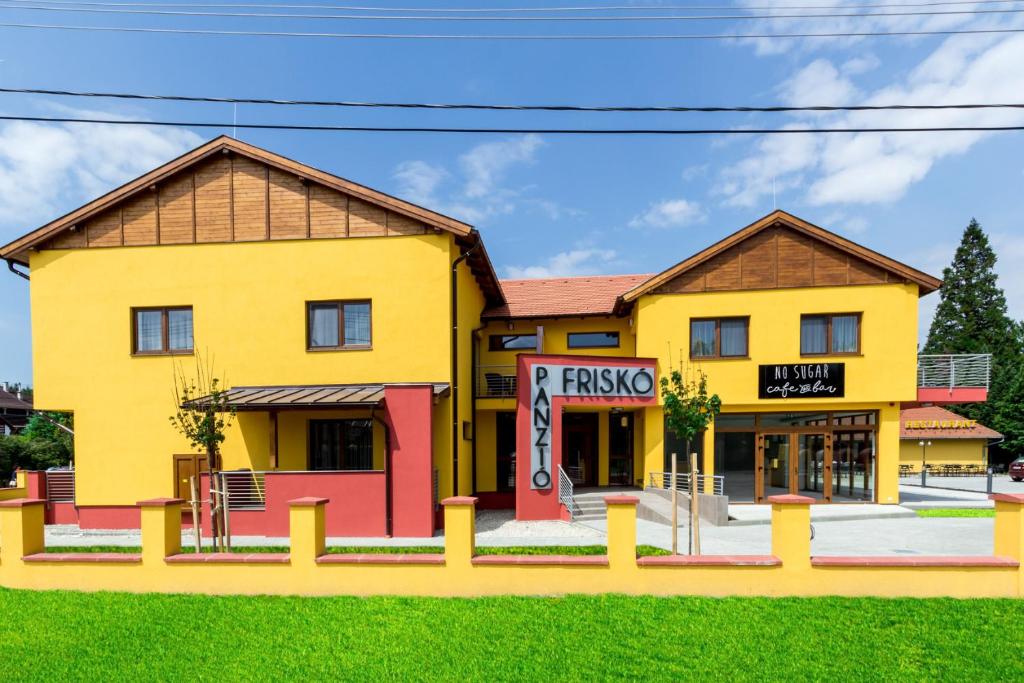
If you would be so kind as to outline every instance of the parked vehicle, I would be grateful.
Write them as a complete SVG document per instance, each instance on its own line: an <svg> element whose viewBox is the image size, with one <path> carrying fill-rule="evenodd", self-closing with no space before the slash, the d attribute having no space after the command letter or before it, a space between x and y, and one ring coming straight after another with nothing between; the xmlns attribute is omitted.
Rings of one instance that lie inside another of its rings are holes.
<svg viewBox="0 0 1024 683"><path fill-rule="evenodd" d="M1008 469L1010 477L1013 481L1018 482L1024 480L1024 455L1011 462Z"/></svg>

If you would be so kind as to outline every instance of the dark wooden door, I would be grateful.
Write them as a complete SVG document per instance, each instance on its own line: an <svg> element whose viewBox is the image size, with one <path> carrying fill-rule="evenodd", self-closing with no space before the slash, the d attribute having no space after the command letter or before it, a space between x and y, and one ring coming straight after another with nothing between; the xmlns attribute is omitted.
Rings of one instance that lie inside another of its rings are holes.
<svg viewBox="0 0 1024 683"><path fill-rule="evenodd" d="M195 454L174 455L175 496L186 501L191 500L190 479L193 475L198 477L200 473L208 471L206 456ZM197 480L197 488L199 483Z"/></svg>
<svg viewBox="0 0 1024 683"><path fill-rule="evenodd" d="M565 413L562 420L563 433L562 444L562 465L574 485L583 486L596 486L598 479L597 467L598 417L597 413Z"/></svg>
<svg viewBox="0 0 1024 683"><path fill-rule="evenodd" d="M609 413L609 475L608 479L610 485L632 485L634 454L634 417L633 413L620 412L618 413Z"/></svg>

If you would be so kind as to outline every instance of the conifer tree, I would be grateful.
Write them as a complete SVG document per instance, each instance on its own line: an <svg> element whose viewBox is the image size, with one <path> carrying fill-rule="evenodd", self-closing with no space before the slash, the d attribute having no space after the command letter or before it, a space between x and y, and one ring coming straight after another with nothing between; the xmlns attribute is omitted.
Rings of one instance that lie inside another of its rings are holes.
<svg viewBox="0 0 1024 683"><path fill-rule="evenodd" d="M1015 406L1011 395L1024 368L1024 326L1008 316L1005 294L999 286L994 268L997 258L987 236L973 217L963 234L950 266L944 269L940 298L923 352L933 354L992 353L992 372L987 402L952 406L953 410L994 428L1012 431L1011 437L1024 436L1024 417Z"/></svg>

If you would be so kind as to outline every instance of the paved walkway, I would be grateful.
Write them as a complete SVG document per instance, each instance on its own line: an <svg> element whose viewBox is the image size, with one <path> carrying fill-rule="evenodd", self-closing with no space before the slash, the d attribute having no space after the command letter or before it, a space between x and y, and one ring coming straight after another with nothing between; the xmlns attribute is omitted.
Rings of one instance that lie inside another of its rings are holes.
<svg viewBox="0 0 1024 683"><path fill-rule="evenodd" d="M943 489L985 493L987 486L987 476L942 477L938 476L928 476L926 480L928 489ZM1024 482L1013 482L1007 474L993 475L993 493L1024 493ZM900 491L912 489L920 490L920 475L900 478Z"/></svg>

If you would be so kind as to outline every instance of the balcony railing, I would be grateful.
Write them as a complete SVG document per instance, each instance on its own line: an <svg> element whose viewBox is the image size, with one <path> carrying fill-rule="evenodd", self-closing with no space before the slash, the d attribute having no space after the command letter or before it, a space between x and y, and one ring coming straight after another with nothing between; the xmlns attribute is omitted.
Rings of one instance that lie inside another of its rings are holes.
<svg viewBox="0 0 1024 683"><path fill-rule="evenodd" d="M951 390L957 388L988 388L990 380L991 354L947 354L943 355L919 355L918 360L918 388L946 388Z"/></svg>
<svg viewBox="0 0 1024 683"><path fill-rule="evenodd" d="M479 366L477 372L477 378L476 397L481 398L507 398L516 396L517 386L516 365L491 365L489 366Z"/></svg>

